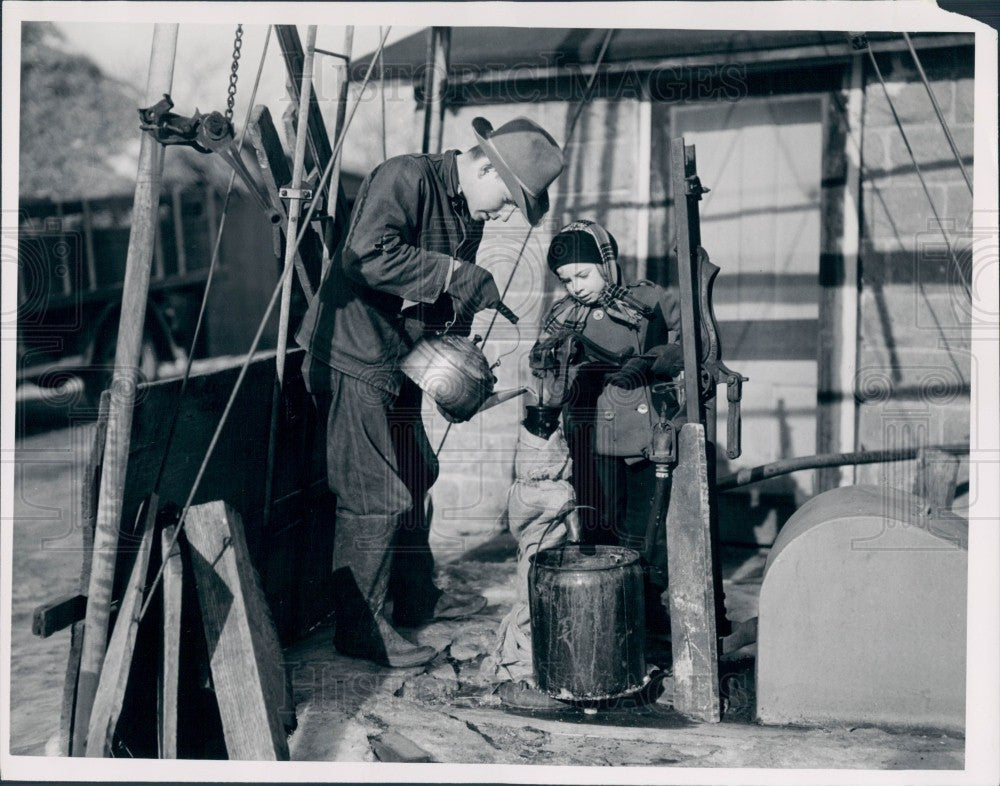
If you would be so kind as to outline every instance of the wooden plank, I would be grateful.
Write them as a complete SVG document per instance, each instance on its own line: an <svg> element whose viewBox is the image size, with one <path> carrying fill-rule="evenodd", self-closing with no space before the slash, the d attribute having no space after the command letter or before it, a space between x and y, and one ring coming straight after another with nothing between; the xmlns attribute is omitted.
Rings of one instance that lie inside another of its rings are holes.
<svg viewBox="0 0 1000 786"><path fill-rule="evenodd" d="M86 609L86 596L72 592L48 603L36 607L33 613L32 624L32 631L34 635L45 638L83 619Z"/></svg>
<svg viewBox="0 0 1000 786"><path fill-rule="evenodd" d="M123 705L140 620L138 615L144 599L153 536L159 501L151 494L144 518L143 532L128 583L125 589L115 625L106 653L93 703L87 736L86 753L88 757L109 756L114 733Z"/></svg>
<svg viewBox="0 0 1000 786"><path fill-rule="evenodd" d="M186 528L205 633L209 651L214 685L229 758L240 760L288 760L289 754L282 715L290 710L285 693L286 683L281 649L258 579L252 566L239 514L223 502L217 501L191 507L187 515Z"/></svg>
<svg viewBox="0 0 1000 786"><path fill-rule="evenodd" d="M449 27L434 26L428 29L428 49L424 85L423 106L424 112L421 149L424 154L440 152L442 139L444 113L450 55L451 31Z"/></svg>
<svg viewBox="0 0 1000 786"><path fill-rule="evenodd" d="M696 173L693 149L690 155L682 137L671 139L671 180L674 197L674 211L677 230L677 251L680 306L683 342L686 413L688 423L700 423L704 421L704 411L700 395L697 371L701 355L700 336L696 306L698 302L694 272L695 252L700 243L700 229L697 202L686 194L686 177Z"/></svg>
<svg viewBox="0 0 1000 786"><path fill-rule="evenodd" d="M710 722L720 721L720 710L715 596L710 535L711 517L704 427L699 423L686 423L681 427L678 443L678 464L674 474L666 525L674 682L674 706L679 712Z"/></svg>
<svg viewBox="0 0 1000 786"><path fill-rule="evenodd" d="M165 267L165 255L163 241L162 223L158 203L154 215L155 226L154 227L154 265L153 278L156 280L162 280L166 276Z"/></svg>
<svg viewBox="0 0 1000 786"><path fill-rule="evenodd" d="M176 251L176 271L179 276L187 275L187 262L183 224L183 218L181 186L175 185L172 190L171 199L172 216Z"/></svg>
<svg viewBox="0 0 1000 786"><path fill-rule="evenodd" d="M90 203L84 198L81 202L82 222L84 237L84 251L87 276L87 288L92 291L97 289L96 259L93 232L93 218Z"/></svg>
<svg viewBox="0 0 1000 786"><path fill-rule="evenodd" d="M400 733L391 730L374 737L368 737L373 752L380 762L410 763L425 763L434 761L431 754Z"/></svg>
<svg viewBox="0 0 1000 786"><path fill-rule="evenodd" d="M93 566L87 593L88 599L75 720L75 734L85 734L90 725L90 716L105 656L110 605L116 564L134 407L137 373L140 357L149 288L151 255L157 220L164 149L149 135L142 133L124 282L121 314L117 336L115 367L111 388L122 392L111 399L93 553ZM171 90L178 24L155 24L145 99L150 106Z"/></svg>
<svg viewBox="0 0 1000 786"><path fill-rule="evenodd" d="M181 610L182 606L183 570L179 543L171 543L177 530L175 524L163 528L161 535L161 556L164 566L162 580L163 606L163 631L161 668L158 697L159 701L159 758L177 759L177 738L178 696L181 638Z"/></svg>
<svg viewBox="0 0 1000 786"><path fill-rule="evenodd" d="M92 559L93 541L106 430L109 394L105 393L100 400L97 420L86 464L83 471L81 487L81 502L82 562L79 586L80 595L88 588ZM77 689L82 650L84 625L81 621L73 625L65 678L59 728L59 750L62 755L84 755L84 735L74 736L74 718L76 709Z"/></svg>

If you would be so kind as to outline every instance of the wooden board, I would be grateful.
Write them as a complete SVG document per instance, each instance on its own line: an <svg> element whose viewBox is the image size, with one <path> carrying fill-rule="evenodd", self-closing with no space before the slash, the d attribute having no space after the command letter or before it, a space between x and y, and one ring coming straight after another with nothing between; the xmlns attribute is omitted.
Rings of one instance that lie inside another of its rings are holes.
<svg viewBox="0 0 1000 786"><path fill-rule="evenodd" d="M216 501L192 507L188 513L185 528L188 539L216 694L229 758L239 760L287 760L289 756L282 714L291 708L287 704L283 658L278 639L252 565L239 514L224 502Z"/></svg>
<svg viewBox="0 0 1000 786"><path fill-rule="evenodd" d="M94 531L106 430L109 393L105 392L100 398L97 422L87 461L84 468L81 487L82 564L79 590L81 594L85 593L89 582ZM77 690L84 626L81 620L73 625L64 686L59 728L59 752L63 755L84 755L85 734L74 736L74 723Z"/></svg>
<svg viewBox="0 0 1000 786"><path fill-rule="evenodd" d="M91 710L85 754L90 757L100 757L109 755L115 730L123 705L139 623L139 612L144 600L152 541L158 507L156 496L152 495L144 517L144 526L142 536L110 641L107 647Z"/></svg>
<svg viewBox="0 0 1000 786"><path fill-rule="evenodd" d="M177 758L177 739L178 697L181 639L181 618L183 579L183 569L179 542L171 544L177 530L175 525L164 527L161 534L161 555L164 567L162 580L163 620L162 654L159 687L159 758Z"/></svg>
<svg viewBox="0 0 1000 786"><path fill-rule="evenodd" d="M32 625L32 631L34 635L45 638L83 619L86 606L86 596L75 593L71 593L55 600L37 607L33 612Z"/></svg>
<svg viewBox="0 0 1000 786"><path fill-rule="evenodd" d="M678 464L674 474L666 526L674 683L674 706L679 712L710 722L719 722L720 712L715 591L714 587L711 545L711 521L705 436L702 424L688 423L681 427L678 443Z"/></svg>

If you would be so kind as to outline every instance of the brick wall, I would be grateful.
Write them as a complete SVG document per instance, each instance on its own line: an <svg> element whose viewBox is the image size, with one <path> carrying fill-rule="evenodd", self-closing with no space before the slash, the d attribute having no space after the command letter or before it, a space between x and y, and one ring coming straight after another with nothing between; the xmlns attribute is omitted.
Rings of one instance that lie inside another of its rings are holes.
<svg viewBox="0 0 1000 786"><path fill-rule="evenodd" d="M970 306L961 282L968 282L972 199L909 53L878 56L888 92L925 179L934 209L925 193L883 90L869 63L866 69L864 105L858 368L858 449L889 448L921 441L932 443L957 443L969 440ZM971 178L973 134L973 55L971 47L922 52L920 56L932 88ZM857 480L910 488L912 484L913 462L858 467ZM962 269L960 274L948 251L949 243Z"/></svg>

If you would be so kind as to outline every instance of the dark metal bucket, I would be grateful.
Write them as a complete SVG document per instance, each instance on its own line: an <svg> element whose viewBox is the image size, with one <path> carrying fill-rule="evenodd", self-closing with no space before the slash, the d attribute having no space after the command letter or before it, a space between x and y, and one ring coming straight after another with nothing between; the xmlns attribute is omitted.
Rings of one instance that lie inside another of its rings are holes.
<svg viewBox="0 0 1000 786"><path fill-rule="evenodd" d="M638 551L614 546L590 546L576 544L537 552L531 559L529 594L534 669L540 689L558 699L592 701L628 695L643 688L645 674L643 574Z"/></svg>

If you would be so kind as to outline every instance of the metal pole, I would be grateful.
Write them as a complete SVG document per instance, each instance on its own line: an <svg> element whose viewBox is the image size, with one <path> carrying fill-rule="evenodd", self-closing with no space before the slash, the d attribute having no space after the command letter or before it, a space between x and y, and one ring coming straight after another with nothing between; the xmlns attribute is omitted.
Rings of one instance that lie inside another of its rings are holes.
<svg viewBox="0 0 1000 786"><path fill-rule="evenodd" d="M110 606L116 563L136 385L157 220L164 149L148 134L142 134L135 191L133 216L128 249L106 437L82 647L73 738L73 754L80 755L85 751L89 720L106 650ZM147 106L152 104L171 91L178 30L178 24L157 24L154 28L145 99Z"/></svg>
<svg viewBox="0 0 1000 786"><path fill-rule="evenodd" d="M294 266L295 250L295 243L290 241L298 235L299 215L303 201L299 194L302 184L313 77L313 65L317 26L311 24L307 29L305 52L299 100L298 121L293 157L292 178L292 195L289 202L285 255L285 270ZM292 277L286 274L283 280L280 304L276 362L278 385L283 385L291 295Z"/></svg>

